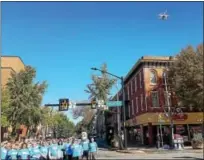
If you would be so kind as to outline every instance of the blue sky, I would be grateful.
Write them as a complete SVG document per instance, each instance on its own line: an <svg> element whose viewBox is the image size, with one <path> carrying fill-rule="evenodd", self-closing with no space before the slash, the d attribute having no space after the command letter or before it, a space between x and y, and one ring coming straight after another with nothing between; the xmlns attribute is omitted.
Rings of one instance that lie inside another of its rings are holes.
<svg viewBox="0 0 204 160"><path fill-rule="evenodd" d="M86 100L89 96L83 91L91 81L90 77L92 73L97 73L89 69L92 67L100 67L103 62L107 63L109 71L120 76L125 76L138 59L144 55L155 55L159 56L174 55L189 44L195 46L203 41L203 13L202 2L2 2L2 51L3 55L14 55L19 56L23 59L24 63L34 66L37 70L37 81L47 80L49 86L44 98L43 103L57 103L59 98L67 97L73 100ZM164 12L167 8L170 18L166 21L159 20L157 16L160 12Z"/></svg>

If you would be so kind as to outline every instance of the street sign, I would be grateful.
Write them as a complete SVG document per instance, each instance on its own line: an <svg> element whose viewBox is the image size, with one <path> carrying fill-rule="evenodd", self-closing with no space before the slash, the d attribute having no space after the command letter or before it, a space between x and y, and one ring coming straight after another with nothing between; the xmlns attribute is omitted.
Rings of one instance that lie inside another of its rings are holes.
<svg viewBox="0 0 204 160"><path fill-rule="evenodd" d="M106 104L108 107L118 107L122 106L122 101L107 101Z"/></svg>

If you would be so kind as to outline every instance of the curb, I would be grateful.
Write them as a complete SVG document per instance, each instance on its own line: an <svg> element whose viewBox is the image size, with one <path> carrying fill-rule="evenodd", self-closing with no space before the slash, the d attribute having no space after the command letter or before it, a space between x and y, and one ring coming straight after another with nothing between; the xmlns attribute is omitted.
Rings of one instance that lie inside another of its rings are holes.
<svg viewBox="0 0 204 160"><path fill-rule="evenodd" d="M127 153L131 154L130 153L132 154L139 153L147 153L145 151L139 150L133 151L123 150L125 151L121 150L116 150L116 152L123 153L129 154Z"/></svg>

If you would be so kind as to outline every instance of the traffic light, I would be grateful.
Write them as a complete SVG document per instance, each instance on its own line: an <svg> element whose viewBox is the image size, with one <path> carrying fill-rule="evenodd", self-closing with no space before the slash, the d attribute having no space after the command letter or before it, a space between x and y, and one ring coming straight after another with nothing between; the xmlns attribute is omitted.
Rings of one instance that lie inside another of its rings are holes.
<svg viewBox="0 0 204 160"><path fill-rule="evenodd" d="M60 99L59 102L59 111L67 111L69 107L69 99Z"/></svg>
<svg viewBox="0 0 204 160"><path fill-rule="evenodd" d="M92 100L91 103L91 109L96 109L96 106L97 104L95 100Z"/></svg>

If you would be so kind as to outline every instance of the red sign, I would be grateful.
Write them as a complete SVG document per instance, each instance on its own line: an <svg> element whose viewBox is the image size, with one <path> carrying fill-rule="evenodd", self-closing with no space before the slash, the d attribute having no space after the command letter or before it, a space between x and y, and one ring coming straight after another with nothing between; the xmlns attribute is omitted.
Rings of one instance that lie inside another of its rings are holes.
<svg viewBox="0 0 204 160"><path fill-rule="evenodd" d="M172 116L172 118L173 120L182 121L186 120L188 118L187 114L183 114L179 113L181 114L176 114Z"/></svg>

